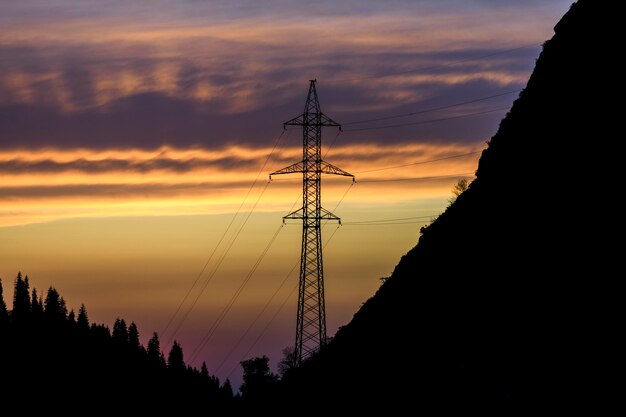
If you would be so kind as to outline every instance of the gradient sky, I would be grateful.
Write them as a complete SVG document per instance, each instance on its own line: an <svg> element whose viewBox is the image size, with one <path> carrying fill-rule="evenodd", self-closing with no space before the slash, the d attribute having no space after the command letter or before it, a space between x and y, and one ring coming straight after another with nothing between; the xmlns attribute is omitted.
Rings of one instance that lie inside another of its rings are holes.
<svg viewBox="0 0 626 417"><path fill-rule="evenodd" d="M55 285L73 309L85 303L92 320L111 324L117 316L137 322L144 342L154 330L161 333L218 243L225 236L181 311L184 315L192 299L199 299L180 326L181 313L162 337L166 349L172 336L181 341L188 361L195 349L193 365L206 361L210 371L239 383L238 360L266 353L275 365L282 348L294 342L296 271L279 287L299 258L301 229L294 223L280 228L282 216L299 202L300 182L282 177L268 184L266 174L301 159L301 132L291 130L280 136L283 122L302 113L309 79L316 78L323 112L345 126L342 134L328 128L323 137L324 145L334 144L325 159L358 176L354 186L346 178L329 178L324 184L324 206L342 217L345 226L327 225L323 232L326 241L333 236L325 252L328 329L332 335L380 285L380 278L389 275L402 254L417 242L419 228L444 209L452 186L460 177L472 178L480 151L527 80L543 42L551 37L554 25L571 4L571 0L501 1L490 0L354 1L248 1L152 0L122 1L0 1L0 273L10 305L13 278L20 269L39 291ZM202 349L196 349L277 231L277 238L213 336ZM492 96L498 97L400 118L367 123L354 122L428 110ZM278 287L278 293L249 332L236 344ZM434 159L441 161L392 169L378 169ZM374 225L357 222L422 217ZM391 129L355 129L405 124ZM204 293L198 291L212 275Z"/></svg>

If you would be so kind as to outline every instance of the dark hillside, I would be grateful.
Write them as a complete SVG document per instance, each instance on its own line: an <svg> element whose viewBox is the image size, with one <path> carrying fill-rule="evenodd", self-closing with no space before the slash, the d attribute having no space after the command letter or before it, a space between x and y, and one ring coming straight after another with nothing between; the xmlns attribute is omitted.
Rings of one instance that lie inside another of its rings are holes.
<svg viewBox="0 0 626 417"><path fill-rule="evenodd" d="M579 0L555 27L555 36L546 43L531 78L480 159L476 180L436 222L423 230L418 244L401 259L392 276L318 356L285 378L286 395L297 402L318 399L360 412L380 408L406 415L415 411L461 409L517 409L540 404L580 404L602 394L599 378L610 314L610 282L621 268L608 254L606 237L611 234L611 216L601 208L608 204L601 191L616 180L600 167L616 137L605 132L619 132L616 120L607 116L607 98L619 81L608 76L613 54L622 49L611 23L617 13L615 3L593 0Z"/></svg>

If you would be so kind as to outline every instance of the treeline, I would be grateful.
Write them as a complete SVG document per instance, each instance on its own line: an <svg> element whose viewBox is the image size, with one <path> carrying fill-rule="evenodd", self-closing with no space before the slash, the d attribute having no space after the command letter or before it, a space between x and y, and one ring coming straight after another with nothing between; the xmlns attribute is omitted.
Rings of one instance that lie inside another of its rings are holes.
<svg viewBox="0 0 626 417"><path fill-rule="evenodd" d="M2 283L0 279L0 377L3 388L0 392L0 400L5 406L22 404L24 410L51 409L98 414L106 411L141 412L171 410L179 412L204 410L208 413L231 408L234 398L229 380L221 384L217 377L209 375L206 365L196 369L184 363L183 348L175 341L167 356L161 350L158 334L154 333L145 348L140 342L139 330L134 322L128 323L123 319L116 319L112 331L107 326L90 322L84 304L76 313L68 308L63 298L55 288L50 287L45 295L30 287L28 278L19 273L14 282L13 308L9 310L3 296Z"/></svg>

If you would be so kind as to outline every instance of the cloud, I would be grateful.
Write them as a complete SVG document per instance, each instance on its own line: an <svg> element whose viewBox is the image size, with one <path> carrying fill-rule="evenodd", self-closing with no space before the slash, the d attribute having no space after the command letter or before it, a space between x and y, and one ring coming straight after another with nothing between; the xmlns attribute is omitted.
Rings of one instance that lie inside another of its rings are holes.
<svg viewBox="0 0 626 417"><path fill-rule="evenodd" d="M2 221L22 222L6 213L34 212L40 218L113 212L173 213L185 206L188 213L207 203L206 211L228 210L253 181L282 128L282 122L302 113L309 79L317 78L322 110L347 128L336 138L336 129L326 129L323 138L324 151L333 142L329 161L347 170L359 171L480 149L495 131L504 111L456 119L450 117L511 106L516 94L383 122L347 123L432 109L523 88L539 50L539 43L551 36L553 24L570 3L560 0L551 2L427 1L374 1L318 2L254 1L214 2L169 0L117 2L53 0L45 1L26 0L4 4L0 24L0 129L3 145L0 158ZM424 177L471 172L476 159L398 169L393 176ZM267 173L300 159L301 133L290 131L281 138L280 151L266 167ZM383 187L394 194L390 199L406 198L408 185L369 183L360 198L370 202ZM411 185L413 191L446 194L449 180L440 180ZM446 121L377 130L348 132L349 128L425 122L434 119ZM273 184L279 196L287 196L297 185L297 179ZM54 213L39 213L38 203L56 207ZM362 174L360 179L387 177L392 173ZM530 47L505 51L523 45Z"/></svg>
<svg viewBox="0 0 626 417"><path fill-rule="evenodd" d="M341 4L300 5L311 12L306 19L282 2L268 2L263 8L253 1L244 8L203 2L111 3L83 2L80 6L59 0L35 7L32 2L18 2L8 5L0 34L0 56L11 58L0 61L0 129L6 147L107 147L216 146L232 143L267 145L284 120L301 112L309 78L318 77L323 108L337 120L346 121L413 110L438 102L452 102L524 85L539 48L530 48L493 56L502 49L543 41L550 35L552 18L509 7L497 7L487 13L478 3L459 9L461 2L393 2L383 8L375 2L348 2ZM462 140L461 133L470 131L465 125L459 131L452 122L449 130L421 127L414 135L410 131L382 132L360 139L388 143L414 140L416 135L432 140ZM470 126L479 128L476 136L465 140L476 141L495 120L487 118ZM132 19L132 15L142 12L142 19Z"/></svg>
<svg viewBox="0 0 626 417"><path fill-rule="evenodd" d="M0 173L4 185L0 187L0 225L6 226L74 217L141 215L182 215L232 212L241 205L243 197L247 194L246 211L268 189L258 210L286 211L300 191L301 178L297 175L281 176L268 183L268 173L297 161L302 155L299 147L279 147L275 154L268 160L271 149L235 146L218 149L185 148L129 149L34 149L0 151ZM327 160L357 174L358 190L351 199L367 205L379 201L381 191L385 193L387 201L400 201L420 195L447 194L454 179L449 176L474 172L478 154L466 154L476 149L460 144L405 144L392 147L374 144L357 145L341 144L334 147ZM325 201L337 201L351 181L343 177L325 176ZM419 178L415 180L392 182L370 182L376 179ZM390 166L395 168L374 172L361 172ZM425 164L413 163L434 160Z"/></svg>

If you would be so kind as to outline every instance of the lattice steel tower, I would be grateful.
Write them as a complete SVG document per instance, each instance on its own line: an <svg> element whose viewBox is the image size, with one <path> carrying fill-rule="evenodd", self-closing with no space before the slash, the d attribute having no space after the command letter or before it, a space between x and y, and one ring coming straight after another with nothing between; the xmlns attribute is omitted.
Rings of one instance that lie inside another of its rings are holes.
<svg viewBox="0 0 626 417"><path fill-rule="evenodd" d="M338 217L321 206L321 174L330 174L346 176L354 178L351 174L322 160L321 153L322 126L331 126L341 128L340 124L327 117L321 111L316 90L316 80L311 80L307 98L303 114L284 123L284 129L288 126L303 126L303 157L301 161L270 174L270 180L273 175L297 173L303 173L303 200L302 207L287 215L282 219L301 219L303 224L301 256L295 349L295 360L298 365L313 353L326 344L326 330L321 228L321 220L332 220L341 221Z"/></svg>

